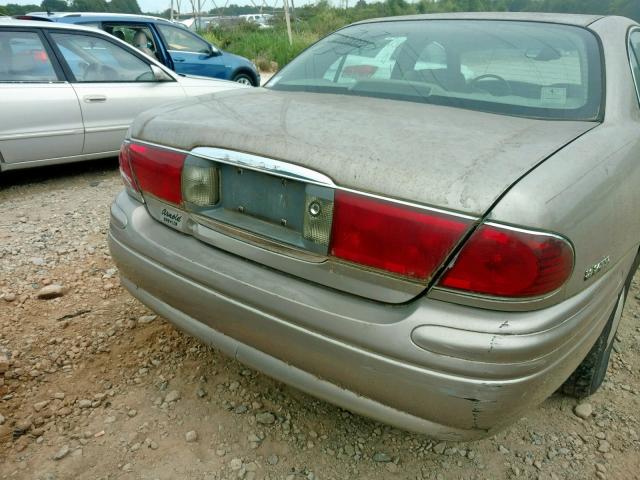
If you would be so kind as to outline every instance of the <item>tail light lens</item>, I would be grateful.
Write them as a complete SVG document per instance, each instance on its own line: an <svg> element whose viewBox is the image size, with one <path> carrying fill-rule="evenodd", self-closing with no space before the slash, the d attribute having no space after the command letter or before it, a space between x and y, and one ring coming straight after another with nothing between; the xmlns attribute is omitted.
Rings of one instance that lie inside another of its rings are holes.
<svg viewBox="0 0 640 480"><path fill-rule="evenodd" d="M130 142L125 141L120 148L119 157L119 171L127 192L133 197L141 201L141 196L132 172L130 157Z"/></svg>
<svg viewBox="0 0 640 480"><path fill-rule="evenodd" d="M165 201L178 205L182 203L181 174L186 155L181 153L141 144L131 143L129 147L129 154L132 170L140 188L143 192L147 192Z"/></svg>
<svg viewBox="0 0 640 480"><path fill-rule="evenodd" d="M453 265L443 276L439 285L448 288L492 296L521 298L542 296L556 290L562 286L572 273L574 257L573 250L569 242L560 237L542 233L511 229L490 224L481 225L465 244Z"/></svg>
<svg viewBox="0 0 640 480"><path fill-rule="evenodd" d="M421 280L427 280L442 263L470 226L472 221L464 218L415 208L351 193L336 191L335 196L330 252L333 256L370 267Z"/></svg>
<svg viewBox="0 0 640 480"><path fill-rule="evenodd" d="M182 177L182 195L185 202L200 207L205 207L212 206L218 203L219 197L219 187L218 170L214 165L209 162L204 162L194 165L188 162L183 166Z"/></svg>

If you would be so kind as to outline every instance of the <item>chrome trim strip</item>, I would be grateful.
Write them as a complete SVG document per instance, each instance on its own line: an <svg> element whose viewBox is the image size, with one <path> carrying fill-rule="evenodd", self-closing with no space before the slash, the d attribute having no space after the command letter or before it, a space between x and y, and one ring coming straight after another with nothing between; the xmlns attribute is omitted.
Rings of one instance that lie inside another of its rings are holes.
<svg viewBox="0 0 640 480"><path fill-rule="evenodd" d="M122 130L125 131L129 128L129 124L125 124L121 125L103 126L97 127L93 127L85 128L85 132L88 133L96 133L105 132L118 131Z"/></svg>
<svg viewBox="0 0 640 480"><path fill-rule="evenodd" d="M502 297L498 297L452 289L436 285L431 288L428 296L441 300L452 301L453 298L457 298L456 303L466 303L459 300L466 299L470 302L481 302L488 307L495 308L496 305L508 306L519 305L525 305L529 307L539 304L548 305L547 300L557 296L563 289L565 285L545 295L537 297L520 297L516 298Z"/></svg>
<svg viewBox="0 0 640 480"><path fill-rule="evenodd" d="M285 178L327 187L333 188L336 186L329 177L313 170L293 164L256 155L218 148L208 147L195 147L190 153L198 157L269 174Z"/></svg>
<svg viewBox="0 0 640 480"><path fill-rule="evenodd" d="M42 166L54 164L73 163L73 162L105 158L118 156L119 151L110 151L106 152L102 152L89 154L85 154L63 157L58 157L38 160L21 162L7 162L3 160L2 167L3 171L22 169Z"/></svg>
<svg viewBox="0 0 640 480"><path fill-rule="evenodd" d="M501 229L515 231L521 233L531 234L555 238L563 241L567 243L575 253L573 245L567 238L559 234L542 230L528 229L498 222L492 221L485 221L482 225L490 226Z"/></svg>
<svg viewBox="0 0 640 480"><path fill-rule="evenodd" d="M176 152L188 155L190 154L202 158L220 162L283 177L360 195L421 210L453 216L473 221L479 221L481 217L440 208L387 197L377 194L341 186L336 184L327 176L316 171L290 163L271 159L257 155L243 153L225 149L210 147L196 147L190 151L146 141L131 137L130 141ZM201 152L206 152L211 150L223 153L223 159L213 156L205 156ZM247 161L249 163L237 162L228 155L232 153L234 159L237 153L239 159ZM272 165L273 169L268 168Z"/></svg>
<svg viewBox="0 0 640 480"><path fill-rule="evenodd" d="M74 135L84 134L84 128L76 128L74 129L56 130L46 131L32 132L26 133L8 134L0 135L0 140L3 141L18 140L36 138L57 136Z"/></svg>
<svg viewBox="0 0 640 480"><path fill-rule="evenodd" d="M321 255L307 250L303 250L293 245L284 243L272 238L268 238L262 235L245 230L230 224L226 224L210 217L191 212L190 211L189 216L194 222L211 229L221 234L244 241L257 247L300 260L315 264L321 263L327 261L327 255Z"/></svg>
<svg viewBox="0 0 640 480"><path fill-rule="evenodd" d="M203 55L207 55L206 54L205 52L183 51L184 50L168 50L170 49L166 50L170 53L185 54Z"/></svg>

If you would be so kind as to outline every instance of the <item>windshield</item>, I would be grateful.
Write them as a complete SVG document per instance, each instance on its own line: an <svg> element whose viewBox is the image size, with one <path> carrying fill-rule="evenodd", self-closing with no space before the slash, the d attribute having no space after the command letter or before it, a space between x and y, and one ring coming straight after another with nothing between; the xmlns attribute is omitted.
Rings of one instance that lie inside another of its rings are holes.
<svg viewBox="0 0 640 480"><path fill-rule="evenodd" d="M435 104L526 117L581 120L596 120L599 116L602 98L602 77L599 45L594 35L585 29L564 25L530 22L455 20L410 20L360 24L345 28L316 43L295 59L269 82L268 87L275 90L298 91L366 96Z"/></svg>

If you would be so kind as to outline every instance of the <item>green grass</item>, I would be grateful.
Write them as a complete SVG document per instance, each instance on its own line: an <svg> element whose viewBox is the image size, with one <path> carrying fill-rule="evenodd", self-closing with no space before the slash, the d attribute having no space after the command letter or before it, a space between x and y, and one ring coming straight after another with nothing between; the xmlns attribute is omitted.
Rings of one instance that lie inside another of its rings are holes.
<svg viewBox="0 0 640 480"><path fill-rule="evenodd" d="M293 44L289 45L286 29L277 26L271 29L258 29L249 24L212 30L202 34L206 39L222 49L250 59L263 71L275 70L282 67L309 45L317 40L318 36L312 32L302 32L293 34ZM270 63L275 62L277 66Z"/></svg>

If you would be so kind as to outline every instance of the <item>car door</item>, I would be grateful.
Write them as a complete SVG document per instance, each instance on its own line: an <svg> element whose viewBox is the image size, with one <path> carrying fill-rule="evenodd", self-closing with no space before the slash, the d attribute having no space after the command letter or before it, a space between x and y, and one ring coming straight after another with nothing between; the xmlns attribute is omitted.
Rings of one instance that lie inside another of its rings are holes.
<svg viewBox="0 0 640 480"><path fill-rule="evenodd" d="M167 75L167 79L162 81L157 80L151 66L151 61L134 49L123 46L105 34L73 31L52 31L48 34L72 81L72 85L80 101L85 130L84 154L117 152L134 117L147 109L186 97L184 91L177 81Z"/></svg>
<svg viewBox="0 0 640 480"><path fill-rule="evenodd" d="M64 74L39 29L15 28L0 27L0 160L6 164L14 164L72 157L82 154L84 137L84 129L79 101L72 86L65 80Z"/></svg>
<svg viewBox="0 0 640 480"><path fill-rule="evenodd" d="M211 77L216 78L226 78L226 70L223 53L213 47L204 40L186 29L156 22L155 26L159 32L166 49L174 65L174 70L178 73Z"/></svg>

